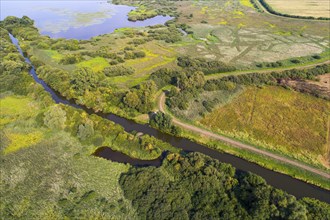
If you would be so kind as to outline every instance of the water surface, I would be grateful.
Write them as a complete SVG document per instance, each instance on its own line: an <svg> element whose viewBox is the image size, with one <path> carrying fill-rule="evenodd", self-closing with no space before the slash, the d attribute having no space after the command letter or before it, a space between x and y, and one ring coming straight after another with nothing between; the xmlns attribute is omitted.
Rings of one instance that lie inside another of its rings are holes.
<svg viewBox="0 0 330 220"><path fill-rule="evenodd" d="M39 29L41 34L49 36L53 38L81 39L89 39L92 37L113 32L115 29L127 27L139 27L150 26L158 24L162 24L173 18L169 16L158 16L142 21L130 22L127 15L134 7L122 5L113 5L104 0L92 1L16 1L0 0L1 10L0 16L1 20L8 16L12 16L21 17L25 15L29 17L35 21L35 26Z"/></svg>

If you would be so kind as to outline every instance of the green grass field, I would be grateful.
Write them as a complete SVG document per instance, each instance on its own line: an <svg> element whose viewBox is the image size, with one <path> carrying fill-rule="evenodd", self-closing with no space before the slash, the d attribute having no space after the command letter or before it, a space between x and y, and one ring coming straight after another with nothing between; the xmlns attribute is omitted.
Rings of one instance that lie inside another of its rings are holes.
<svg viewBox="0 0 330 220"><path fill-rule="evenodd" d="M203 118L200 123L214 131L222 133L238 138L247 140L258 145L278 151L314 164L322 164L327 167L329 144L327 139L328 131L328 125L330 110L330 103L321 99L317 99L311 96L288 90L278 87L267 87L261 88L250 87L242 94L236 98L229 104L217 108Z"/></svg>

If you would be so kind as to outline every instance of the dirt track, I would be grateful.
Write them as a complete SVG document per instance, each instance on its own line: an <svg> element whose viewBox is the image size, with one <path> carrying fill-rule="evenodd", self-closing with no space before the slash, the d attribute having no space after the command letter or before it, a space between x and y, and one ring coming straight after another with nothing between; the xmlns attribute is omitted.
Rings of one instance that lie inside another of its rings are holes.
<svg viewBox="0 0 330 220"><path fill-rule="evenodd" d="M319 175L323 177L328 178L330 179L330 173L325 172L298 162L267 151L259 149L250 145L248 145L221 135L213 133L195 126L182 122L179 120L175 118L173 118L173 123L176 125L188 130L216 139L226 143L229 144L234 147L251 151L271 158L303 169ZM159 100L159 109L160 111L165 113L165 93L162 93Z"/></svg>

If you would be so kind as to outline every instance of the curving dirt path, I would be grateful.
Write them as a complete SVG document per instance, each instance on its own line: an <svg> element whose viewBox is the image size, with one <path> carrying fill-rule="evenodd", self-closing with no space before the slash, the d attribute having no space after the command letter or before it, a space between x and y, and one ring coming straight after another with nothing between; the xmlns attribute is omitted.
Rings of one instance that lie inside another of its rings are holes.
<svg viewBox="0 0 330 220"><path fill-rule="evenodd" d="M236 140L217 134L208 131L192 125L185 123L181 121L176 118L173 118L172 121L174 124L188 130L207 136L226 143L234 147L251 151L271 158L291 165L295 166L319 175L326 178L330 179L330 173L323 171L317 169L298 162L267 151L259 149L250 145L242 143ZM158 106L160 111L165 113L165 93L162 93L159 99L159 101Z"/></svg>

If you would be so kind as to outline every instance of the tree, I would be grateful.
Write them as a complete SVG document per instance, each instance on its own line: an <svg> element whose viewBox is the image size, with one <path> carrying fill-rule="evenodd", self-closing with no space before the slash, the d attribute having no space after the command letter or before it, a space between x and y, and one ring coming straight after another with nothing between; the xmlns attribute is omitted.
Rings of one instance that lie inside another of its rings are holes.
<svg viewBox="0 0 330 220"><path fill-rule="evenodd" d="M47 112L45 112L44 123L48 128L53 129L60 129L58 130L64 129L66 120L66 112L58 105L53 105L55 106L51 106Z"/></svg>
<svg viewBox="0 0 330 220"><path fill-rule="evenodd" d="M78 138L79 138L83 141L84 141L88 138L94 135L93 121L91 120L87 120L84 124L80 124L78 128L78 132L77 134Z"/></svg>
<svg viewBox="0 0 330 220"><path fill-rule="evenodd" d="M78 96L82 96L84 94L85 90L89 90L91 91L96 89L97 85L98 79L96 75L91 68L83 67L82 68L78 68L78 69L74 71L71 77L71 88L75 91Z"/></svg>
<svg viewBox="0 0 330 220"><path fill-rule="evenodd" d="M140 99L139 98L139 97L135 91L129 91L124 98L124 100L123 100L126 105L131 108L135 108L139 106L141 103Z"/></svg>

